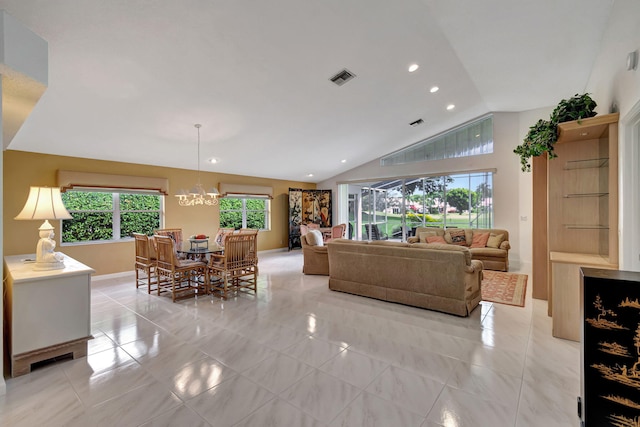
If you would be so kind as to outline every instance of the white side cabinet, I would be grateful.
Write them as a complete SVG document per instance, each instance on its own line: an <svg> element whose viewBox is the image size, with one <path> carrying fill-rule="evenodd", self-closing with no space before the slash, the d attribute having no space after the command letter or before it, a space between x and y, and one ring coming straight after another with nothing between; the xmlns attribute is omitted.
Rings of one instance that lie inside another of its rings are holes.
<svg viewBox="0 0 640 427"><path fill-rule="evenodd" d="M90 330L90 285L93 269L65 255L65 269L42 271L33 270L34 263L24 260L34 259L35 255L25 255L5 256L4 261L6 281L5 304L5 336L11 367L11 377L19 376L30 372L33 363L72 353L73 359L87 355L87 341L92 338Z"/></svg>

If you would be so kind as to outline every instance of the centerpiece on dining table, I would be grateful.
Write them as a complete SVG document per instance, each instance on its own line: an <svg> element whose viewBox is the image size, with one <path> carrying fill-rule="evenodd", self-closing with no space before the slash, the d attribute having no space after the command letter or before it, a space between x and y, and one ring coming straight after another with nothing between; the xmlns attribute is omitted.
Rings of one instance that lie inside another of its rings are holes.
<svg viewBox="0 0 640 427"><path fill-rule="evenodd" d="M204 234L196 234L190 236L189 239L191 246L191 250L204 249L208 248L208 238L210 237Z"/></svg>

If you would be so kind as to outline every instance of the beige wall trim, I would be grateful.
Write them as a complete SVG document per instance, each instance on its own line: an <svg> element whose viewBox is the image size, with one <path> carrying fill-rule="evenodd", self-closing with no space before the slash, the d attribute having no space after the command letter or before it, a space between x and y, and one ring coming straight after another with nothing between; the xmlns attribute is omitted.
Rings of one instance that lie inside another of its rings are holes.
<svg viewBox="0 0 640 427"><path fill-rule="evenodd" d="M273 187L268 186L247 185L239 184L219 183L219 190L222 197L231 196L266 196L273 199Z"/></svg>
<svg viewBox="0 0 640 427"><path fill-rule="evenodd" d="M75 188L101 188L118 190L122 189L156 191L165 195L169 195L169 180L165 178L105 174L62 170L58 170L57 173L58 186L60 186L62 192Z"/></svg>

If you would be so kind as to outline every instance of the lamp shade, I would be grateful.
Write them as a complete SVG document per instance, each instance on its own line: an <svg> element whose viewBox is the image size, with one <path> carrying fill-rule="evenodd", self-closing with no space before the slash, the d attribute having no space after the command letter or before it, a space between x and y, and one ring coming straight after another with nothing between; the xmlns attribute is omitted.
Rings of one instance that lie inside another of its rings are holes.
<svg viewBox="0 0 640 427"><path fill-rule="evenodd" d="M63 204L59 188L45 187L37 187L31 186L28 198L22 210L14 219L19 220L35 220L72 219L72 217Z"/></svg>

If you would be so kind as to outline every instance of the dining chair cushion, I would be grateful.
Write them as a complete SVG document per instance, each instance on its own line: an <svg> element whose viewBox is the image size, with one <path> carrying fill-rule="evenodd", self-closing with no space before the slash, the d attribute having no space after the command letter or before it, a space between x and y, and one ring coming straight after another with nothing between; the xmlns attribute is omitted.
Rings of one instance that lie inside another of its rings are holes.
<svg viewBox="0 0 640 427"><path fill-rule="evenodd" d="M206 266L206 263L199 261L187 259L178 259L176 265L176 267L182 268L191 267L202 267Z"/></svg>

